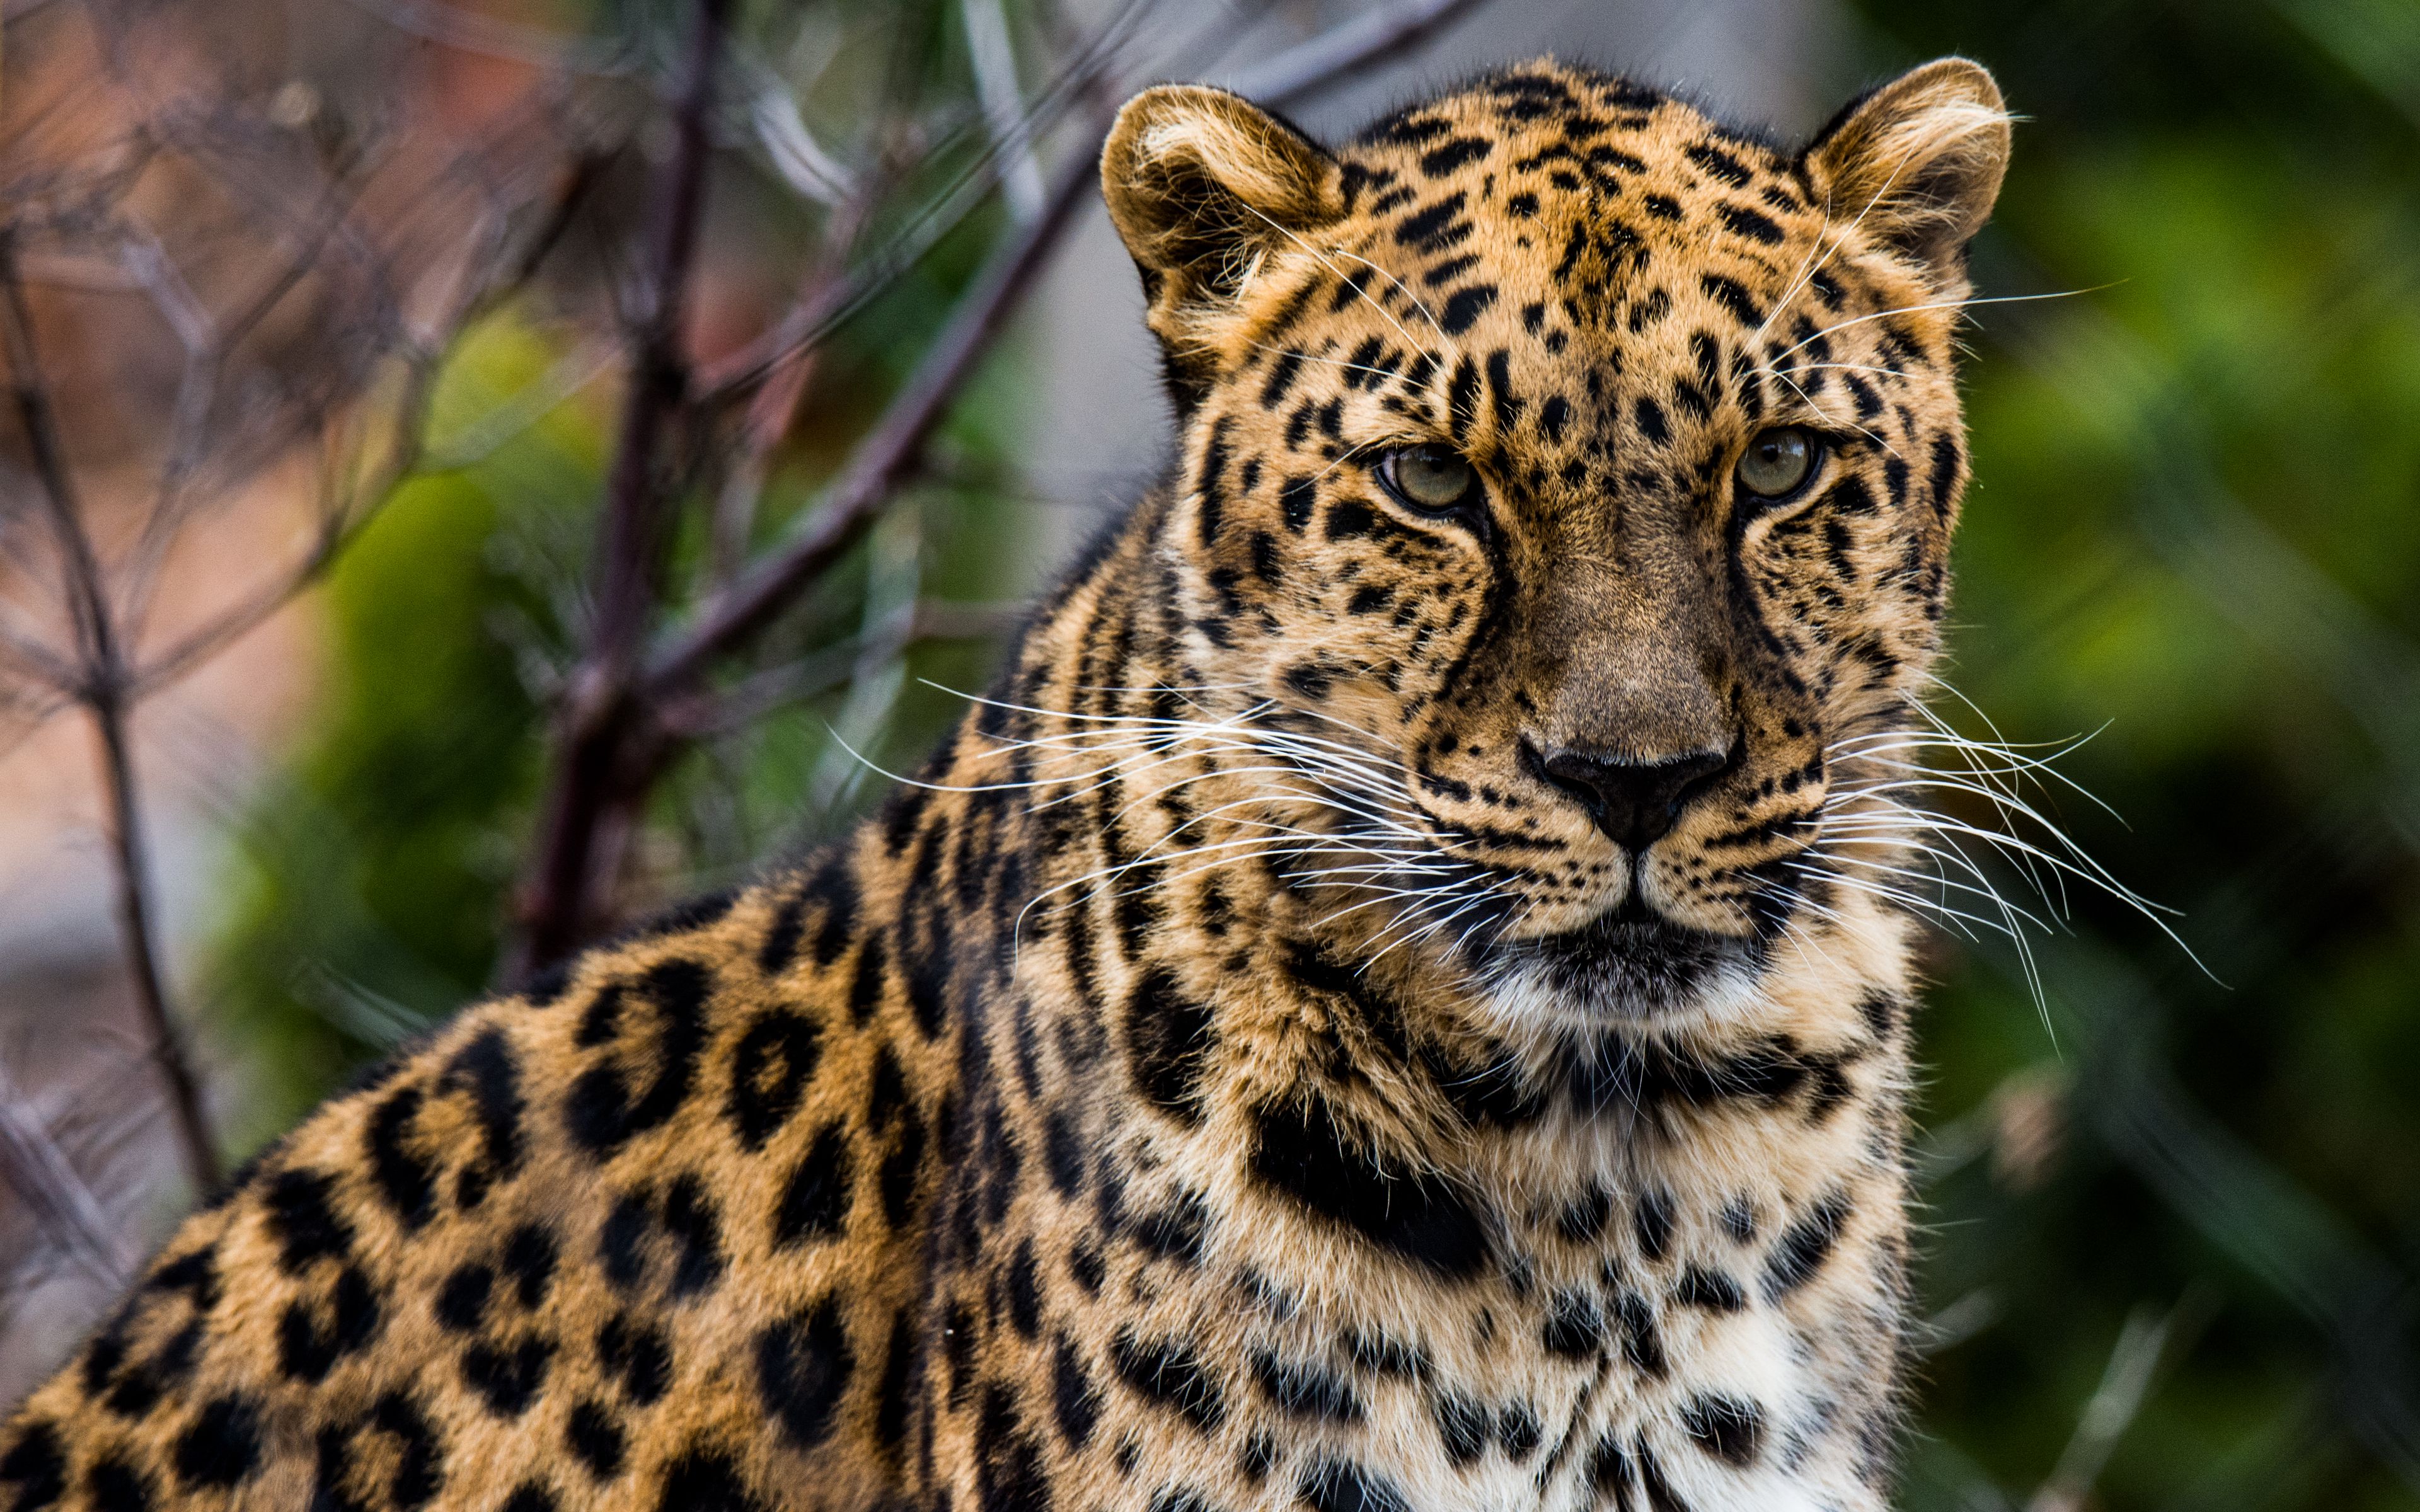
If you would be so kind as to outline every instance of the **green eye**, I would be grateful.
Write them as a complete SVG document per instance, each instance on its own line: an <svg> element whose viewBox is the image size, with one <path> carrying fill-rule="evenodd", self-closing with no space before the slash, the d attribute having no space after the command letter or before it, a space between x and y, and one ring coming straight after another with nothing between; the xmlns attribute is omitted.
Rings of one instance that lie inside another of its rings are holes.
<svg viewBox="0 0 2420 1512"><path fill-rule="evenodd" d="M1749 493L1767 500L1785 498L1799 489L1813 472L1819 451L1817 440L1806 430L1792 425L1763 430L1751 439L1735 470L1737 480Z"/></svg>
<svg viewBox="0 0 2420 1512"><path fill-rule="evenodd" d="M1409 508L1429 513L1444 513L1467 505L1476 494L1476 471L1467 461L1444 445L1424 444L1396 449L1382 457L1377 473L1382 484Z"/></svg>

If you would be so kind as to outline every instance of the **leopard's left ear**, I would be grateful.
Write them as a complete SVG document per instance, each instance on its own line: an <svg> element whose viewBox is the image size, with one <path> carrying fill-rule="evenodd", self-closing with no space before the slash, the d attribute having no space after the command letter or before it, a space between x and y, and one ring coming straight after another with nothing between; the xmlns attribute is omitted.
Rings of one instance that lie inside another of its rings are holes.
<svg viewBox="0 0 2420 1512"><path fill-rule="evenodd" d="M1947 57L1919 67L1852 103L1817 135L1804 155L1810 175L1827 198L1829 214L1837 224L1857 223L1866 234L1912 260L1932 288L1952 299L1966 293L1965 248L1991 215L2010 151L2010 118L1996 83L1985 69L1967 58Z"/></svg>
<svg viewBox="0 0 2420 1512"><path fill-rule="evenodd" d="M1211 343L1211 327L1233 309L1262 257L1342 215L1342 171L1336 160L1286 122L1227 91L1203 86L1162 85L1143 91L1125 103L1107 138L1101 166L1103 191L1110 216L1143 276L1151 326L1167 348L1171 376L1182 389L1198 352Z"/></svg>

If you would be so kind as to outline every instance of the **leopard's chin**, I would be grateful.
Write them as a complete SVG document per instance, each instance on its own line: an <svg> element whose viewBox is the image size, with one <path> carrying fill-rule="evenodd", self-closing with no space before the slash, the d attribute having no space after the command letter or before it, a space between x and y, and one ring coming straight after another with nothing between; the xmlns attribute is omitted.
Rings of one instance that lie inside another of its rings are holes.
<svg viewBox="0 0 2420 1512"><path fill-rule="evenodd" d="M1714 1010L1752 988L1764 954L1759 942L1677 924L1634 899L1580 927L1554 934L1497 943L1487 973L1497 984L1497 996L1523 1012L1549 1016L1570 1025L1644 1020Z"/></svg>

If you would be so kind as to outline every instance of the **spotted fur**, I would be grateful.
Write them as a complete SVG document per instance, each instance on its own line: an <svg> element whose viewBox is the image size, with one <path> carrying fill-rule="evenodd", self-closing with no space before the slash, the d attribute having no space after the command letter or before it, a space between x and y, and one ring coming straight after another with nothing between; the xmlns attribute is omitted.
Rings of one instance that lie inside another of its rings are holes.
<svg viewBox="0 0 2420 1512"><path fill-rule="evenodd" d="M1047 605L1003 677L917 780L840 845L472 1010L312 1118L177 1233L117 1313L0 1434L0 1497L9 1508L950 1508L1141 1512L1874 1508L1885 1494L1904 1315L1903 1122L1911 925L1883 894L1892 832L1859 807L1876 742L1903 728L1934 647L1965 455L1952 366L1964 247L1997 191L2008 129L1989 76L1952 59L1900 78L1792 153L1625 80L1540 62L1399 113L1332 152L1229 94L1164 87L1127 105L1103 163L1108 202L1140 267L1182 420L1179 463ZM1413 508L1381 481L1389 449L1421 443L1468 460L1479 492L1445 512ZM1820 440L1813 483L1777 505L1736 481L1743 448L1776 424Z"/></svg>

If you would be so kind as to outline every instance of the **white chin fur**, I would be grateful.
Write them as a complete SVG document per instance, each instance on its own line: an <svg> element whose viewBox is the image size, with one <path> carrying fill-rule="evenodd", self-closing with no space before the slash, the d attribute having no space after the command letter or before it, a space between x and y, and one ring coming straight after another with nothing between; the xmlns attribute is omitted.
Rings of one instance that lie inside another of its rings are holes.
<svg viewBox="0 0 2420 1512"><path fill-rule="evenodd" d="M1651 995L1637 994L1593 980L1572 983L1568 973L1535 960L1513 959L1488 971L1485 1001L1489 1011L1503 1026L1528 1037L1589 1032L1622 1026L1641 1026L1680 1022L1720 1023L1745 1012L1761 1000L1761 972L1745 961L1720 962L1684 990Z"/></svg>

